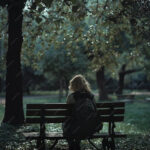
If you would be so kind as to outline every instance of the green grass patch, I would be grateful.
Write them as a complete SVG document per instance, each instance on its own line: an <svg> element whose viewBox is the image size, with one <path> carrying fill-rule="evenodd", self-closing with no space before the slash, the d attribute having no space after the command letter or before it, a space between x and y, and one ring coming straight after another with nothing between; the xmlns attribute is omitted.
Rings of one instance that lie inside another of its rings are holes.
<svg viewBox="0 0 150 150"><path fill-rule="evenodd" d="M45 96L46 95L58 95L59 91L31 91L31 95L37 95L35 96L41 95Z"/></svg>
<svg viewBox="0 0 150 150"><path fill-rule="evenodd" d="M146 150L150 149L150 116L149 118L150 112L150 103L146 102L142 102L137 100L138 101L136 101L132 103L126 103L125 112L125 119L123 123L118 123L117 122L115 131L119 131L127 134L128 138L124 139L120 139L116 140L116 145L118 150ZM13 127L11 126L5 125L0 127L0 150L1 150L1 148L8 150L32 150L34 149L36 144L34 140L29 142L25 140L22 134L22 132L27 131L37 131L39 126L35 125L36 126L30 126L18 128ZM37 95L29 97L30 96L25 96L24 99L24 112L26 109L26 104L37 103L57 103L58 101L58 95L56 94L51 94L53 95L41 96L37 96ZM61 131L61 124L47 124L47 131ZM57 147L58 148L65 148L68 144L64 141L60 141ZM4 105L0 104L0 120L2 120L4 112ZM83 141L82 144L82 148L84 149L88 148L92 149L92 147L86 142L88 141ZM96 144L98 144L101 148L101 140L94 140ZM104 124L103 132L107 130L107 124ZM52 143L49 141L47 141L47 146L48 146ZM61 102L65 102L66 98L63 98ZM115 100L115 97L112 99Z"/></svg>
<svg viewBox="0 0 150 150"><path fill-rule="evenodd" d="M136 102L132 104L131 102L131 104L127 103L126 105L125 112L126 110L125 115L125 123L129 125L129 124L135 127L136 129L137 127L137 131L150 132L150 116L149 118L150 112L150 103L148 102Z"/></svg>
<svg viewBox="0 0 150 150"><path fill-rule="evenodd" d="M5 110L4 105L0 104L0 123L2 119L4 114L4 108Z"/></svg>

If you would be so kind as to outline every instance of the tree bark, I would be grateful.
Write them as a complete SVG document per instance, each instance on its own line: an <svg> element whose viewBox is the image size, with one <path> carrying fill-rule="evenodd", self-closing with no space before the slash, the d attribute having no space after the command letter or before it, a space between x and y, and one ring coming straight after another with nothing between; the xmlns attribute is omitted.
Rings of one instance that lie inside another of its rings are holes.
<svg viewBox="0 0 150 150"><path fill-rule="evenodd" d="M64 82L65 95L67 98L68 95L68 82L69 82L65 77Z"/></svg>
<svg viewBox="0 0 150 150"><path fill-rule="evenodd" d="M104 66L96 72L97 86L98 84L99 94L99 100L107 100L108 98L107 92L105 88L105 76L104 71L105 73Z"/></svg>
<svg viewBox="0 0 150 150"><path fill-rule="evenodd" d="M60 103L63 96L63 79L61 77L59 80L59 101Z"/></svg>
<svg viewBox="0 0 150 150"><path fill-rule="evenodd" d="M24 123L23 101L23 97L22 80L22 73L20 59L21 49L23 40L22 33L22 27L23 15L22 13L24 5L23 1L19 1L15 0L13 1L9 1L8 6L8 35L9 33L8 42L8 49L6 57L6 64L7 68L6 77L6 101L5 112L3 120L4 123L6 123L14 125L19 125L23 123Z"/></svg>
<svg viewBox="0 0 150 150"><path fill-rule="evenodd" d="M118 88L116 92L117 95L122 95L124 87L124 83L125 73L126 64L124 64L124 66L123 64L119 73L119 77Z"/></svg>
<svg viewBox="0 0 150 150"><path fill-rule="evenodd" d="M2 41L0 39L0 60L1 62L2 52ZM0 75L0 94L2 91L2 79ZM1 71L0 74L2 74Z"/></svg>
<svg viewBox="0 0 150 150"><path fill-rule="evenodd" d="M2 80L0 76L0 94L2 91Z"/></svg>
<svg viewBox="0 0 150 150"><path fill-rule="evenodd" d="M30 89L28 85L26 88L26 91L27 95L31 95Z"/></svg>

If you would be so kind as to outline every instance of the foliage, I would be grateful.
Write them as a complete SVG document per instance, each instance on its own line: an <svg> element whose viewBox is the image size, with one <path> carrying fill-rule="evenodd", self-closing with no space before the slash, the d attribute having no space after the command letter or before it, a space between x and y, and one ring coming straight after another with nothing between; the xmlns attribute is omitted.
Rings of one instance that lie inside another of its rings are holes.
<svg viewBox="0 0 150 150"><path fill-rule="evenodd" d="M6 49L8 44L7 41L7 25L6 21L7 11L5 8L1 8L0 6L0 19L1 17L0 22L0 33L1 31L0 38L0 78L3 78L4 80L5 76L6 68L4 64L5 64L6 60L5 55L6 57Z"/></svg>
<svg viewBox="0 0 150 150"><path fill-rule="evenodd" d="M58 50L52 49L46 52L43 65L42 66L42 67L45 72L50 72L57 76L59 78L63 77L67 79L68 80L74 75L72 74L78 73L76 72L83 73L87 70L88 66L87 60L85 56L82 54L82 50L76 50L74 53L74 58L72 59L69 57L67 52L63 47Z"/></svg>
<svg viewBox="0 0 150 150"><path fill-rule="evenodd" d="M32 65L35 69L39 68L36 62L43 58L44 53L43 49L49 49L53 43L57 50L61 45L66 43L67 49L73 56L73 52L79 47L75 43L83 42L84 46L84 53L88 56L92 63L92 68L96 70L105 65L112 72L117 72L116 65L119 69L120 62L128 63L132 68L133 63L140 64L148 64L148 61L144 61L148 53L148 43L149 39L147 35L149 28L149 20L148 16L149 10L149 3L147 0L135 1L126 1L122 0L118 1L110 1L106 0L100 1L92 1L94 2L79 0L62 0L58 3L54 0L49 1L45 0L43 1L39 0L34 2L27 1L26 6L24 10L24 18L23 31L24 39L22 57L22 62L28 65ZM63 38L59 41L57 37L63 34ZM139 13L139 8L143 13L141 16ZM40 43L41 47L42 48L38 48L37 43ZM143 4L148 4L147 7Z"/></svg>
<svg viewBox="0 0 150 150"><path fill-rule="evenodd" d="M150 56L149 47L149 26L150 22L149 15L149 0L127 0L111 1L105 0L101 1L93 0L92 2L87 0L60 0L58 4L56 0L46 1L48 0L38 0L36 1L27 1L26 6L23 12L24 16L23 29L24 42L22 48L22 64L25 66L30 66L42 74L42 64L44 59L45 63L47 59L45 55L48 53L47 57L55 53L52 51L55 49L58 56L62 54L67 57L68 65L71 69L70 63L78 64L78 62L83 59L77 60L78 56L86 58L83 62L89 61L88 66L94 70L98 70L100 67L105 66L109 74L114 78L118 72L122 64L126 63L128 68L133 68L137 67L144 68L147 74L149 73L149 60ZM0 66L4 68L1 72L5 72L5 56L7 45L7 10L4 8L0 8L1 13L0 28L2 31L0 38L4 44L4 54L0 61ZM56 65L52 69L60 67L58 63L62 64L62 59L65 63L65 57L59 57L58 61L54 60ZM78 72L82 69L76 68ZM60 69L63 69L62 65Z"/></svg>

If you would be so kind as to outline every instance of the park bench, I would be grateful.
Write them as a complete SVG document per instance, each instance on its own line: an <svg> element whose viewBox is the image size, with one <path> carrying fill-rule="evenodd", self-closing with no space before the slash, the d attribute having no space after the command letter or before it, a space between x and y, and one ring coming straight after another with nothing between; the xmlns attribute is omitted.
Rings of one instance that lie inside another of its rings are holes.
<svg viewBox="0 0 150 150"><path fill-rule="evenodd" d="M37 140L37 149L40 150L44 150L45 148L45 139L51 140L54 141L50 149L53 149L58 142L59 140L68 138L63 136L62 132L49 132L47 133L45 128L45 124L50 123L61 123L65 121L66 117L70 115L70 112L73 105L72 104L58 103L52 103L48 104L27 104L26 113L26 124L39 124L40 126L39 132L28 132L24 133L24 137L25 136L27 140ZM115 148L115 143L114 138L119 138L126 137L126 135L122 133L113 131L116 125L114 123L121 122L124 120L125 102L105 102L107 103L101 102L103 103L96 103L99 115L101 115L102 122L104 123L108 123L108 131L104 133L103 134L100 130L100 133L95 133L95 134L91 136L86 138L89 142L91 144L97 149L99 149L91 140L91 139L102 138L102 146L104 150L106 149L110 149L114 150ZM77 138L79 137L74 137Z"/></svg>

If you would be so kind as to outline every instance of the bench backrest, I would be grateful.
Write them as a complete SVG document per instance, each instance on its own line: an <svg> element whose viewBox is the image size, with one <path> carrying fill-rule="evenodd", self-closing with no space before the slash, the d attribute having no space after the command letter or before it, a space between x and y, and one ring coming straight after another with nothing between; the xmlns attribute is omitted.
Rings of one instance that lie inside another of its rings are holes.
<svg viewBox="0 0 150 150"><path fill-rule="evenodd" d="M61 123L65 121L66 117L70 115L71 113L71 108L74 106L72 104L58 103L51 103L49 104L27 104L26 117L26 123ZM107 102L105 103L96 103L98 111L98 112L101 116L102 122L120 122L124 120L124 114L125 108L124 110L125 104L124 102Z"/></svg>

